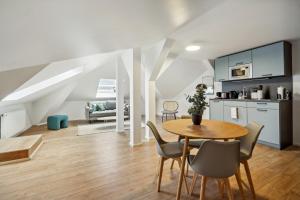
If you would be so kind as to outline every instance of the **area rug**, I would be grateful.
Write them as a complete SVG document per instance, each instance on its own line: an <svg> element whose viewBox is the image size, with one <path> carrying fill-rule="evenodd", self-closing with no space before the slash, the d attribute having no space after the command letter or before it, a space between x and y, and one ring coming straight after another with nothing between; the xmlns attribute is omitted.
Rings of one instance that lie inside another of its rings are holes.
<svg viewBox="0 0 300 200"><path fill-rule="evenodd" d="M78 125L78 131L77 135L79 136L86 135L102 133L112 132L116 132L116 122L114 121L111 122L93 123L92 124ZM124 122L124 129L125 131L129 131L130 129L130 122L129 120ZM141 124L141 128L145 128L145 124L143 121Z"/></svg>

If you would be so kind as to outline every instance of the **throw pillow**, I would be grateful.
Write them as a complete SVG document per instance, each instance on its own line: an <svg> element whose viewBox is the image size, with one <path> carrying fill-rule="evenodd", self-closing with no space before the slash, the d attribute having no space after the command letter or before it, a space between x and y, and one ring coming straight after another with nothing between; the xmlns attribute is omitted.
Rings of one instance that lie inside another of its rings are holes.
<svg viewBox="0 0 300 200"><path fill-rule="evenodd" d="M97 103L96 105L96 111L101 111L101 109L99 105Z"/></svg>
<svg viewBox="0 0 300 200"><path fill-rule="evenodd" d="M100 103L99 105L100 111L105 111L105 105L104 107L103 103Z"/></svg>

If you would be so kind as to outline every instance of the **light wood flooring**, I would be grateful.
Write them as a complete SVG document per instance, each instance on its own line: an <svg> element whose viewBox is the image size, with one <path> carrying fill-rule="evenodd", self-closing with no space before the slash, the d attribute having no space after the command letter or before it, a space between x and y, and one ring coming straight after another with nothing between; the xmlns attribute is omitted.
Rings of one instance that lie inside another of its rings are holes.
<svg viewBox="0 0 300 200"><path fill-rule="evenodd" d="M120 199L133 200L155 199L162 200L175 199L179 169L177 165L170 171L170 160L165 165L160 194L156 190L156 186L153 182L158 162L154 141L145 144L134 148L128 147L128 134L104 133L76 137L77 129L76 125L69 128L57 131L48 131L43 127L33 127L23 135L43 134L44 143L31 161L0 166L0 200L37 200L41 199L50 200L62 199L75 200L80 199L87 200L92 199L111 200ZM277 150L261 145L257 145L253 157L249 162L257 195L257 199L292 200L300 199L300 149L295 147L282 151ZM216 182L209 179L207 184L206 199L221 199L218 192ZM199 199L200 183L199 178L192 197L188 196L183 186L182 199ZM236 182L233 177L230 182L233 187L235 199L241 199ZM164 137L168 140L177 140L176 136L164 133ZM250 190L246 188L247 199L251 199ZM242 169L242 180L247 180L244 172ZM188 184L192 180L188 178Z"/></svg>

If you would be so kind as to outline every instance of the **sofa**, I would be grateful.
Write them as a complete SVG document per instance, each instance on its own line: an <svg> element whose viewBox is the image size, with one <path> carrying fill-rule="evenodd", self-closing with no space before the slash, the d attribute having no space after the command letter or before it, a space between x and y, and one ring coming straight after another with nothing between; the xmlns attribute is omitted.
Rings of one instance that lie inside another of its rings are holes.
<svg viewBox="0 0 300 200"><path fill-rule="evenodd" d="M107 100L109 101L97 101L87 102L87 104L85 108L85 112L86 118L91 124L92 120L96 120L103 117L111 117L116 116L116 101L112 100ZM125 103L124 106L124 115L129 117L129 105Z"/></svg>

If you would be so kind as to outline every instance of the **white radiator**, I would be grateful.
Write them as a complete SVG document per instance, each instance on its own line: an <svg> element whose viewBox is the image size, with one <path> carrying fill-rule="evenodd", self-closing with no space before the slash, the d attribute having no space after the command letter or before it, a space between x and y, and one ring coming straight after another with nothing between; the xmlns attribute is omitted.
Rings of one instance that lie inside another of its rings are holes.
<svg viewBox="0 0 300 200"><path fill-rule="evenodd" d="M1 130L1 138L7 138L12 137L17 135L28 128L27 118L26 111L25 109L19 109L21 110L17 110L9 112L3 113L1 116L1 126L0 124Z"/></svg>

